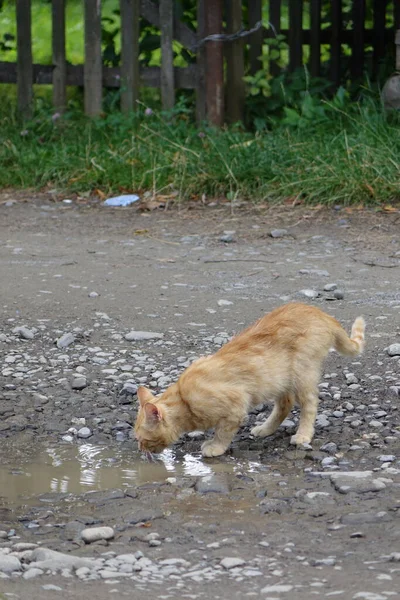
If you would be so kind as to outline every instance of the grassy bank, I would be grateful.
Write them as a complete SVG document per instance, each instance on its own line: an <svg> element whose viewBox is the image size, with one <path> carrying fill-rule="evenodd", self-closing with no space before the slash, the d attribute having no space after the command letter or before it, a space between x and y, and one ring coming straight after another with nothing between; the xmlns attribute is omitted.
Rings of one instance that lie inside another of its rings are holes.
<svg viewBox="0 0 400 600"><path fill-rule="evenodd" d="M172 115L157 114L143 108L142 113L128 118L116 113L94 121L85 120L82 116L70 113L61 117L45 112L21 128L9 113L0 117L0 187L37 188L51 186L60 190L80 193L99 188L106 193L149 190L159 194L175 193L182 200L203 194L256 201L278 201L298 198L310 203L345 204L396 201L400 196L400 119L395 115L387 116L377 105L355 106L347 113L337 110L328 119L316 118L317 112L308 121L300 115L296 125L287 125L284 121L269 130L254 134L235 129L216 131L206 128L196 129L183 109Z"/></svg>

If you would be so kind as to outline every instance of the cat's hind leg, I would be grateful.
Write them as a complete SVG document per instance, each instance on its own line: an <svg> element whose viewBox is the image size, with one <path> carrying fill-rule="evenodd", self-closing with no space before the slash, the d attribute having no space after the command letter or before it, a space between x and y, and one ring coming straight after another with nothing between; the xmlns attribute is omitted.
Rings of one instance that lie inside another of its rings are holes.
<svg viewBox="0 0 400 600"><path fill-rule="evenodd" d="M314 434L314 425L317 413L319 400L317 387L312 386L306 386L300 390L297 397L300 408L300 420L298 429L295 435L293 435L290 442L295 445L310 444Z"/></svg>
<svg viewBox="0 0 400 600"><path fill-rule="evenodd" d="M240 423L226 419L222 419L216 424L214 438L203 443L201 449L204 457L214 457L219 456L225 453L239 428Z"/></svg>
<svg viewBox="0 0 400 600"><path fill-rule="evenodd" d="M265 422L260 425L255 427L251 430L251 434L257 437L265 437L273 434L288 415L292 408L294 403L294 396L291 394L285 394L276 400L272 411L270 415Z"/></svg>

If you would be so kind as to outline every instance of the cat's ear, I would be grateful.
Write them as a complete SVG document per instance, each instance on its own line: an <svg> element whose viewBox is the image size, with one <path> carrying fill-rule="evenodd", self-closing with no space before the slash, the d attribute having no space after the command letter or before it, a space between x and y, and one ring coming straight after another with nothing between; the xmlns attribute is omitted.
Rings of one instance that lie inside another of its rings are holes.
<svg viewBox="0 0 400 600"><path fill-rule="evenodd" d="M154 424L162 420L162 414L159 408L154 404L150 402L149 402L145 404L144 408L146 417L146 421L152 424Z"/></svg>
<svg viewBox="0 0 400 600"><path fill-rule="evenodd" d="M153 394L146 388L142 386L141 385L138 389L137 394L139 401L141 407L145 407L144 406L147 402L151 402L154 398Z"/></svg>

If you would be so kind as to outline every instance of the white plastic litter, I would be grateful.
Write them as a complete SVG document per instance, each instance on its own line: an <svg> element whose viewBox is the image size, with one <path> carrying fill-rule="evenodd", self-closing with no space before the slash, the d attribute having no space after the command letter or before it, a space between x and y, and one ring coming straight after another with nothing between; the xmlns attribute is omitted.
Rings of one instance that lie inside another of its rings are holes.
<svg viewBox="0 0 400 600"><path fill-rule="evenodd" d="M126 195L114 197L107 199L104 203L105 206L118 207L123 207L128 206L131 204L140 200L140 197L134 194L130 195Z"/></svg>

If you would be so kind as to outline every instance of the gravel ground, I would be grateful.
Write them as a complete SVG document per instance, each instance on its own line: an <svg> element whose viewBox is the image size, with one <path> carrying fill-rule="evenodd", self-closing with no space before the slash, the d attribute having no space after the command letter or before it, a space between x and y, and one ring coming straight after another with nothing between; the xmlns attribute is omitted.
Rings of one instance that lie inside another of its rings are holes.
<svg viewBox="0 0 400 600"><path fill-rule="evenodd" d="M57 201L49 195L10 194L0 194L0 271L2 312L0 327L0 599L85 598L92 592L100 600L111 597L186 598L330 598L382 600L400 597L400 318L400 214L362 211L307 209L296 207L235 209L217 204L201 208L144 213L136 209L106 209L89 200ZM311 301L337 318L348 330L355 317L363 313L367 323L367 349L357 361L330 354L320 386L321 401L313 447L296 450L288 444L299 417L295 409L276 434L265 440L251 439L250 428L268 414L268 406L252 413L224 458L201 460L200 447L206 431L187 435L154 465L142 460L130 435L136 412L136 389L140 382L162 391L195 357L212 352L260 315L289 300Z"/></svg>

